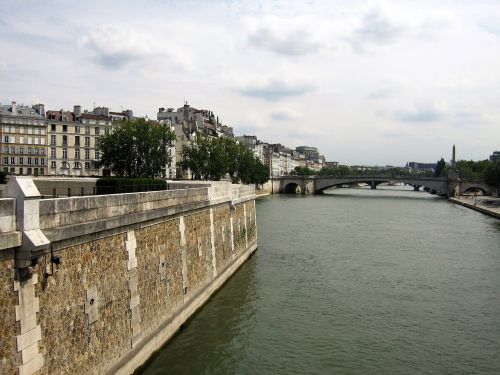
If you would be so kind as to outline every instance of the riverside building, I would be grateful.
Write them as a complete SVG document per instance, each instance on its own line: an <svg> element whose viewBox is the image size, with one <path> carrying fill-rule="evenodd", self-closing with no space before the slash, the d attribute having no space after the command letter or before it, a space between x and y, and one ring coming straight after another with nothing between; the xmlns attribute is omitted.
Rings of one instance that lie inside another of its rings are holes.
<svg viewBox="0 0 500 375"><path fill-rule="evenodd" d="M31 106L18 105L14 100L11 105L0 105L0 134L1 138L0 161L0 169L6 173L22 175L45 175L47 172L47 137L45 116L43 104L38 104Z"/></svg>
<svg viewBox="0 0 500 375"><path fill-rule="evenodd" d="M111 131L112 123L108 108L102 107L95 108L92 114L86 111L82 112L81 106L75 104L73 112L61 110L57 111L51 110L47 112L47 123L50 140L49 148L50 150L50 157L49 174L55 176L59 175L68 176L102 176L104 172L100 165L99 137Z"/></svg>

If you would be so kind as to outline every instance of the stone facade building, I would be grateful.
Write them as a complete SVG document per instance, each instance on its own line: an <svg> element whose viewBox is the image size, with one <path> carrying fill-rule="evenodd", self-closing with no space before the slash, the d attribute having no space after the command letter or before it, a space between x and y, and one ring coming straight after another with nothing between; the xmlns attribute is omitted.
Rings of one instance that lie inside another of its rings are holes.
<svg viewBox="0 0 500 375"><path fill-rule="evenodd" d="M102 176L103 170L100 166L100 160L99 139L100 135L107 134L111 131L112 123L107 108L96 108L92 114L86 111L82 113L81 106L75 105L73 112L60 110L58 111L47 111L47 123L49 135L50 160L49 171L49 175L82 176Z"/></svg>
<svg viewBox="0 0 500 375"><path fill-rule="evenodd" d="M45 175L47 172L47 134L44 107L43 103L31 106L18 105L15 101L10 105L0 105L0 134L1 138L0 161L0 169L5 172L12 174L25 175Z"/></svg>

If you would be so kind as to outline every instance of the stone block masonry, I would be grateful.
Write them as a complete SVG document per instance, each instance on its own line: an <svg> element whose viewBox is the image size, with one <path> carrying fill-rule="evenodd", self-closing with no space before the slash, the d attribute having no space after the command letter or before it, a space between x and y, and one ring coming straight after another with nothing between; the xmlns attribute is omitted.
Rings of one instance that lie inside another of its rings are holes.
<svg viewBox="0 0 500 375"><path fill-rule="evenodd" d="M0 234L0 359L0 374L131 374L168 340L190 316L208 300L255 250L257 240L254 193L250 188L226 183L205 185L184 183L183 189L107 196L42 199L30 181L14 176L6 190L10 195L0 201L3 216ZM32 229L37 230L37 236L27 237ZM20 217L25 210L30 218ZM22 262L16 261L20 252Z"/></svg>

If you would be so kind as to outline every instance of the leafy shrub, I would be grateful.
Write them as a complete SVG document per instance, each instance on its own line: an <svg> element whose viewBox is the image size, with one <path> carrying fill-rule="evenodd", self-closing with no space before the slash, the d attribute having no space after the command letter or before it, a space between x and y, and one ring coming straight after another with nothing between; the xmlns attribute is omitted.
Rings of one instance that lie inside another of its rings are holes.
<svg viewBox="0 0 500 375"><path fill-rule="evenodd" d="M165 180L149 178L136 178L114 177L104 177L97 180L96 185L96 194L114 194L150 191L167 190L167 184Z"/></svg>

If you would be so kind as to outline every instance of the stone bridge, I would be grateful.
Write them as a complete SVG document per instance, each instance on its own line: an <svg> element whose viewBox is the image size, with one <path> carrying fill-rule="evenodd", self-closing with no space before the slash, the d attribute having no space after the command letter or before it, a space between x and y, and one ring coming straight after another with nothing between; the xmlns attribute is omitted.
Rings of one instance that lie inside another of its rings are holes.
<svg viewBox="0 0 500 375"><path fill-rule="evenodd" d="M280 177L274 177L271 182L272 184L272 193L286 193L321 194L325 190L331 188L360 183L364 183L370 186L373 190L379 185L383 183L403 183L414 187L415 192L423 189L433 194L437 194L443 196L454 196L463 194L469 191L477 190L481 191L486 195L491 195L492 191L491 187L478 180L443 177L426 177L404 176L395 177L381 176L344 176L340 177L336 176L284 176Z"/></svg>

